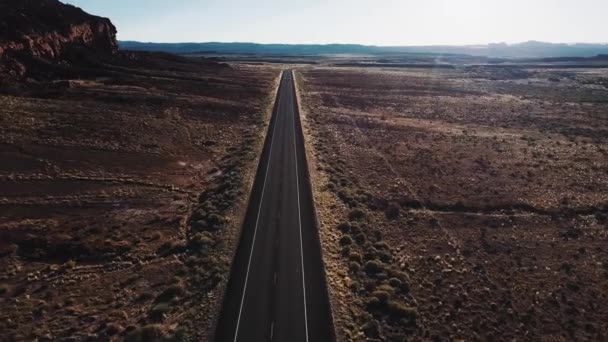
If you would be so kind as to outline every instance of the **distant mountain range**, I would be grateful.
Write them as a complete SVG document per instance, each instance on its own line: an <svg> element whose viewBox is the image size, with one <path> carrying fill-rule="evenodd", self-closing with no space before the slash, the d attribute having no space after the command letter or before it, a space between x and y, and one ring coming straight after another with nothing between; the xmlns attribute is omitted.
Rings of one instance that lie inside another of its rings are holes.
<svg viewBox="0 0 608 342"><path fill-rule="evenodd" d="M570 57L589 57L601 54L608 54L608 44L588 44L584 43L570 44L557 44L534 41L515 44L508 44L502 43L482 45L450 46L375 46L352 44L268 44L246 43L222 43L218 42L196 43L150 43L131 41L119 41L120 48L127 50L161 51L182 54L206 53L211 54L241 54L264 55L325 55L348 54L386 55L403 54L418 54L423 53L496 57L525 58Z"/></svg>

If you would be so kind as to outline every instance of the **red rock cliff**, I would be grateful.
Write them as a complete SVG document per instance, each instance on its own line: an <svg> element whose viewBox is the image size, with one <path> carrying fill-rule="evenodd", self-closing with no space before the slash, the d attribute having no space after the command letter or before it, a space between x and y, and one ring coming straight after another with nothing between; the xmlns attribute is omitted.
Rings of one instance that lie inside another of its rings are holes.
<svg viewBox="0 0 608 342"><path fill-rule="evenodd" d="M56 0L0 0L0 73L8 74L14 76L23 76L27 69L28 61L39 59L48 62L58 62L65 58L65 54L73 48L83 48L97 54L114 54L118 49L116 38L116 29L109 19L93 16L76 7L62 3Z"/></svg>

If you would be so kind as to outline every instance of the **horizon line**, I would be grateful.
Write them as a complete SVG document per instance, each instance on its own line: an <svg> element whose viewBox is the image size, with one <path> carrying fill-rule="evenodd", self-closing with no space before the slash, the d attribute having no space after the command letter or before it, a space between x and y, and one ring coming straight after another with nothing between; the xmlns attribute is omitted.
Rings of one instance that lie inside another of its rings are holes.
<svg viewBox="0 0 608 342"><path fill-rule="evenodd" d="M577 45L604 45L608 46L608 41L602 42L585 42L581 41L573 42L551 42L536 40L530 40L512 43L504 42L475 43L469 44L446 44L394 45L382 45L358 43L277 43L263 43L251 41L149 41L129 39L118 39L119 42L132 42L150 44L244 44L267 45L317 45L321 46L338 45L350 45L370 47L472 47L479 46L502 45L510 46L519 45L527 43L538 43L554 45L566 45L570 46Z"/></svg>

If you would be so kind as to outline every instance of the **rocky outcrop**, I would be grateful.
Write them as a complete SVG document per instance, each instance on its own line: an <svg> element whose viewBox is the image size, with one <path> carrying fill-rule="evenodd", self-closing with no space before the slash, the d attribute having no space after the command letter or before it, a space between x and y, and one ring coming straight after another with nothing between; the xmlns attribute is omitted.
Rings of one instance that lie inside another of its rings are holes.
<svg viewBox="0 0 608 342"><path fill-rule="evenodd" d="M19 78L28 75L30 64L36 64L79 63L74 57L74 51L83 51L97 55L110 55L118 52L118 45L116 39L116 29L109 19L90 15L79 8L71 5L64 4L56 0L1 0L0 5L0 76Z"/></svg>

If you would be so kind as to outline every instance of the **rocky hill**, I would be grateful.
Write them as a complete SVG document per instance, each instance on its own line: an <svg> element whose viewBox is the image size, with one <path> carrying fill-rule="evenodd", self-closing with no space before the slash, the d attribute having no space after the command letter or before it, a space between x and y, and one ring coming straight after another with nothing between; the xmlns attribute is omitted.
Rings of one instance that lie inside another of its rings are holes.
<svg viewBox="0 0 608 342"><path fill-rule="evenodd" d="M56 0L1 0L0 5L0 79L29 77L32 69L38 70L41 65L52 65L78 63L76 58L73 58L75 53L84 51L89 54L104 55L110 55L117 52L116 29L109 19L90 15L79 8L71 5L64 4Z"/></svg>

